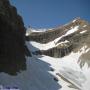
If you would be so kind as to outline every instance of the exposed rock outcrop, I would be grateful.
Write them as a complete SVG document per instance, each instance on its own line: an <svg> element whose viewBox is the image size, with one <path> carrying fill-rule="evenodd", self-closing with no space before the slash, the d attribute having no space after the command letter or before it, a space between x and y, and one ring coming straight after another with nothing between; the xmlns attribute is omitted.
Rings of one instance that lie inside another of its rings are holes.
<svg viewBox="0 0 90 90"><path fill-rule="evenodd" d="M25 56L26 52L25 39L25 29L23 21L21 16L17 14L17 9L13 6L10 5L9 0L0 0L0 72L5 72L11 74L15 74L21 70L25 70L26 68L26 66L25 62L26 64Z"/></svg>
<svg viewBox="0 0 90 90"><path fill-rule="evenodd" d="M42 54L54 57L62 57L68 55L71 51L76 52L80 51L80 47L81 48L85 46L88 48L90 48L90 39L89 41L90 35L90 24L86 21L80 18L76 18L76 19L65 25L55 28L51 30L48 30L44 32L34 32L30 33L29 37L28 35L29 39L29 40L34 41L41 43L45 43L43 44L53 41L55 41L56 38L62 37L56 42L55 43L56 46L52 48L50 48L46 50L40 50L32 53L37 54ZM67 34L65 33L70 32ZM76 31L73 30L77 29L76 30ZM67 43L64 42L67 41Z"/></svg>
<svg viewBox="0 0 90 90"><path fill-rule="evenodd" d="M71 29L71 27L74 27L79 25L80 26L84 28L79 28L81 29L85 29L85 27L82 26L87 25L88 25L88 22L80 18L76 18L74 23L73 21L72 23L72 21L69 23L68 24L57 27L50 30L48 30L44 32L33 32L28 36L28 40L35 41L41 43L47 43L54 40L55 39L61 36L67 32L67 31Z"/></svg>

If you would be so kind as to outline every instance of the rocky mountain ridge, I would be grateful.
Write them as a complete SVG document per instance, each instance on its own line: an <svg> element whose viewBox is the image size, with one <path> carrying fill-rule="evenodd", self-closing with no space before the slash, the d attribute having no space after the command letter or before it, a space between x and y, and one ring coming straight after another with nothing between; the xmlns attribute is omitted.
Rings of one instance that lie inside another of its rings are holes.
<svg viewBox="0 0 90 90"><path fill-rule="evenodd" d="M53 42L48 49L44 50L41 49L40 51L39 49L34 52L32 52L33 54L38 55L45 55L53 57L63 57L69 54L71 53L69 52L75 52L82 51L81 48L84 47L87 51L87 52L82 54L80 58L81 64L82 67L83 63L85 63L87 59L87 63L89 59L90 61L89 53L90 55L90 50L89 52L90 46L90 26L89 22L86 21L80 18L77 18L75 19L69 23L64 25L48 31L48 30L44 32L34 32L30 33L29 37L28 35L30 41L33 42L33 41L42 44L41 48L42 46L43 48L48 45L49 45L50 42ZM54 47L52 47L52 45L53 43ZM83 61L82 58L82 57L84 57Z"/></svg>
<svg viewBox="0 0 90 90"><path fill-rule="evenodd" d="M87 27L90 25L88 22L78 17L79 18L75 18L74 20L67 24L60 26L57 27L49 30L47 30L44 32L32 32L29 36L28 38L32 41L35 41L41 43L47 43L55 39L56 38L57 38L64 34L69 30L71 29L71 27L79 26L82 27L78 29L83 29L87 28L85 27L82 26L87 25ZM27 28L29 29L26 31L31 31L29 30L33 28Z"/></svg>

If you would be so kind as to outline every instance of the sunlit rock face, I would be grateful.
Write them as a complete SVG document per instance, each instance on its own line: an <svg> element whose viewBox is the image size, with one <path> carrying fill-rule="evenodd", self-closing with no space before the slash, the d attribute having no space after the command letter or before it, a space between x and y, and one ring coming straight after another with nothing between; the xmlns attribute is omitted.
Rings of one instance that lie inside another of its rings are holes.
<svg viewBox="0 0 90 90"><path fill-rule="evenodd" d="M21 17L21 15L20 17L17 13L17 11L15 7L10 5L9 0L0 0L0 72L5 72L13 75L20 71L20 70L24 70L26 69L26 65L25 61L26 63L25 56L26 52L25 39L25 29L23 21Z"/></svg>
<svg viewBox="0 0 90 90"><path fill-rule="evenodd" d="M83 20L80 18L76 18L76 19L67 24L60 26L59 26L55 28L47 29L46 31L42 32L34 32L28 33L31 35L28 35L28 40L35 41L41 43L47 43L54 40L55 39L63 35L72 28L76 26L80 26L81 28L78 29L84 29L88 27L87 24L88 26L88 22L84 20ZM29 28L28 31L32 30L32 28ZM43 29L42 28L42 30L43 30Z"/></svg>
<svg viewBox="0 0 90 90"><path fill-rule="evenodd" d="M49 45L47 43L54 42L53 45L54 43L54 47L53 48L51 43L51 47L50 45L51 48L46 49L48 50L39 50L35 52L32 53L37 54L42 54L47 55L53 57L62 57L67 55L71 52L77 52L81 50L79 49L85 46L88 47L85 49L90 48L90 39L89 41L90 35L90 24L86 21L80 18L76 18L76 19L67 24L64 25L59 27L55 28L49 30L49 29L43 32L33 32L31 28L31 30L32 32L28 34L28 40L36 42L43 44ZM59 38L58 39L58 40L55 39Z"/></svg>

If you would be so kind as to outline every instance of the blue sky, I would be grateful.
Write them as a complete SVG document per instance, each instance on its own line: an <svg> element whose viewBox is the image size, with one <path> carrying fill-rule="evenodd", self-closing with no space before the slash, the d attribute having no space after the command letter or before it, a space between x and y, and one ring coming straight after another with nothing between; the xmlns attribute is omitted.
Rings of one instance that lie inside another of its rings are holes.
<svg viewBox="0 0 90 90"><path fill-rule="evenodd" d="M38 28L50 28L65 24L77 17L80 17L86 20L90 21L90 0L10 0L10 1L13 5L17 7L18 11L23 18L24 23L27 28L30 24L31 27Z"/></svg>

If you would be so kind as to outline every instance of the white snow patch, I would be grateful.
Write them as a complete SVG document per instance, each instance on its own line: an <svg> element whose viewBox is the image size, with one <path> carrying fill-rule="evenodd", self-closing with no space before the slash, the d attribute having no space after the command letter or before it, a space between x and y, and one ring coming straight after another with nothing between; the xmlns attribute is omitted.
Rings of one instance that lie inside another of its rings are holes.
<svg viewBox="0 0 90 90"><path fill-rule="evenodd" d="M54 47L56 47L61 44L68 43L69 41L68 40L65 40L65 41L56 44L56 40L50 42L45 44L41 44L42 43L34 42L34 41L31 41L29 42L30 45L28 45L29 47L33 47L31 48L31 51L37 51L37 50L47 50ZM28 42L27 42L28 43Z"/></svg>
<svg viewBox="0 0 90 90"><path fill-rule="evenodd" d="M79 33L82 34L88 31L86 30L82 31Z"/></svg>
<svg viewBox="0 0 90 90"><path fill-rule="evenodd" d="M66 36L75 32L78 31L79 26L77 26L73 28L67 32L66 32L65 36Z"/></svg>
<svg viewBox="0 0 90 90"><path fill-rule="evenodd" d="M48 29L31 29L33 33L34 32L44 32Z"/></svg>
<svg viewBox="0 0 90 90"><path fill-rule="evenodd" d="M73 23L76 22L77 19L76 19L72 21Z"/></svg>
<svg viewBox="0 0 90 90"><path fill-rule="evenodd" d="M82 86L83 88L83 90L90 90L90 68L88 68L88 69L83 71L84 74L87 80L86 81Z"/></svg>
<svg viewBox="0 0 90 90"><path fill-rule="evenodd" d="M79 30L79 28L78 30L79 26L75 26L73 29L73 27L65 33L65 34L58 38L54 40L56 44L61 38L62 38L71 34Z"/></svg>
<svg viewBox="0 0 90 90"><path fill-rule="evenodd" d="M84 27L88 26L86 25L82 26Z"/></svg>
<svg viewBox="0 0 90 90"><path fill-rule="evenodd" d="M69 67L65 68L67 67L62 67L64 68L60 70L60 75L61 75L65 78L72 83L77 87L82 90L83 88L82 89L82 84L85 83L86 79L85 74L84 76L83 72L75 70L71 68L67 68Z"/></svg>
<svg viewBox="0 0 90 90"><path fill-rule="evenodd" d="M38 32L44 32L48 30L49 29L40 29L28 28L26 32L26 36L30 35L31 33Z"/></svg>
<svg viewBox="0 0 90 90"><path fill-rule="evenodd" d="M48 29L43 28L39 29L29 28L27 29L30 30L33 32L44 32Z"/></svg>
<svg viewBox="0 0 90 90"><path fill-rule="evenodd" d="M85 53L87 53L90 49L89 47L88 49L86 44L85 46L83 46L80 50L82 54Z"/></svg>
<svg viewBox="0 0 90 90"><path fill-rule="evenodd" d="M31 31L26 31L25 36L29 36L31 33Z"/></svg>
<svg viewBox="0 0 90 90"><path fill-rule="evenodd" d="M33 47L32 51L36 51L38 49L39 50L47 50L51 48L55 47L55 42L53 41L45 44L37 43L39 42L30 41L29 43L34 47L37 49L35 50Z"/></svg>

